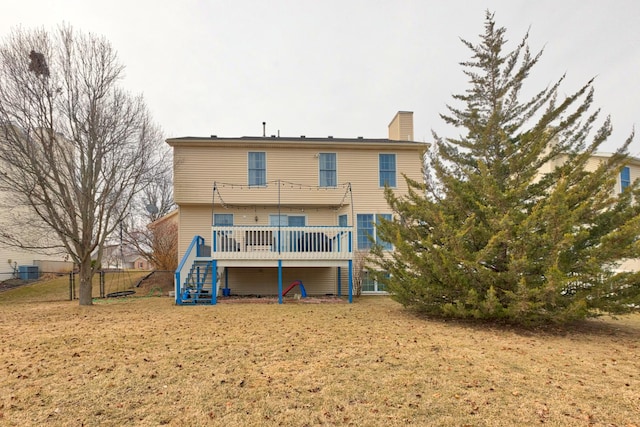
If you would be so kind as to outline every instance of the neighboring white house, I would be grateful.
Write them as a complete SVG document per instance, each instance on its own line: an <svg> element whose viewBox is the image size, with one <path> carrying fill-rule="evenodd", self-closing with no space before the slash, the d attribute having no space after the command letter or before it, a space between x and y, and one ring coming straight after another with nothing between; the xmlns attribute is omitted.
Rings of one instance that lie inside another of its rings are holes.
<svg viewBox="0 0 640 427"><path fill-rule="evenodd" d="M32 252L23 250L0 243L0 281L17 278L33 279L44 273L63 273L73 270L73 263L69 261L69 256ZM6 205L0 205L0 232L17 227L25 230L25 225L18 225L11 219L10 210ZM38 274L34 278L33 269L28 267L37 267ZM27 270L30 272L26 278L25 274Z"/></svg>
<svg viewBox="0 0 640 427"><path fill-rule="evenodd" d="M73 263L69 262L69 256L61 253L60 249L49 251L40 250L36 252L21 250L13 246L3 243L2 234L9 234L24 237L29 237L32 242L45 243L55 241L54 233L45 231L44 227L36 227L39 221L28 207L18 204L19 198L14 194L0 190L0 282L15 277L20 277L20 271L30 271L29 277L21 276L28 279L36 278L37 274L33 274L34 269L29 267L37 267L38 273L58 273L67 272L73 269ZM2 136L0 132L0 143Z"/></svg>
<svg viewBox="0 0 640 427"><path fill-rule="evenodd" d="M627 187L631 185L635 180L640 179L640 158L634 157L629 157L628 161L619 174L617 178L615 186L612 190L614 194L619 194ZM624 271L640 271L640 259L629 259L624 261L619 265L618 269ZM595 169L599 163L614 155L612 153L602 152L597 152L592 158L588 166L589 170Z"/></svg>
<svg viewBox="0 0 640 427"><path fill-rule="evenodd" d="M125 245L114 244L112 245L106 245L103 249L101 269L121 269L128 270L133 269L146 270L150 270L152 267L148 261L132 247ZM95 252L92 256L92 259L95 259Z"/></svg>
<svg viewBox="0 0 640 427"><path fill-rule="evenodd" d="M640 179L640 158L630 156L626 164L618 175L614 186L611 190L613 195L619 194L627 187L631 185L635 180ZM586 171L593 171L603 162L614 155L613 153L605 152L596 152L591 157L586 166ZM628 259L621 262L617 269L624 271L640 271L640 259ZM542 174L551 172L554 168L562 164L567 158L560 155L558 158L546 164L541 168L540 173Z"/></svg>

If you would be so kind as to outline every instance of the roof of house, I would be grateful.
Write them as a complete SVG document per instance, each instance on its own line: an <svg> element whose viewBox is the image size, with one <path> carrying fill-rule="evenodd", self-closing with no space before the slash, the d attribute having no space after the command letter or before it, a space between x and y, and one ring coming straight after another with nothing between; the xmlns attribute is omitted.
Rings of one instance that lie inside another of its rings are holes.
<svg viewBox="0 0 640 427"><path fill-rule="evenodd" d="M169 220L177 215L179 210L180 209L176 208L175 209L159 218L152 222L147 225L148 228L152 228L164 222Z"/></svg>
<svg viewBox="0 0 640 427"><path fill-rule="evenodd" d="M307 147L312 147L315 145L338 145L367 146L393 145L399 147L413 149L424 149L428 147L428 143L415 141L400 141L384 138L366 138L362 137L352 138L335 138L331 136L325 137L307 137L303 135L299 137L262 136L262 137L247 136L239 137L219 137L214 134L209 137L196 137L190 136L186 137L170 138L165 141L172 146L185 144L208 145L222 145L231 144L239 146L248 145L266 145L275 146L280 145L285 146L298 145L303 144Z"/></svg>
<svg viewBox="0 0 640 427"><path fill-rule="evenodd" d="M611 157L615 154L614 153L608 152L595 152L592 157L598 157L607 158ZM627 157L628 163L636 165L640 165L640 158L633 156L629 155L628 159Z"/></svg>

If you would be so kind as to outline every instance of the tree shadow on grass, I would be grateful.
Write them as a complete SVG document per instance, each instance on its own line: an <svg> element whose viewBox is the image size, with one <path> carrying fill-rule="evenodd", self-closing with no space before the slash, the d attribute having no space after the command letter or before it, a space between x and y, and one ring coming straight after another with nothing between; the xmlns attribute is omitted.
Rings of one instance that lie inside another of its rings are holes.
<svg viewBox="0 0 640 427"><path fill-rule="evenodd" d="M433 316L427 315L416 310L406 309L407 315L421 318L426 321L435 322L474 330L510 332L523 336L534 336L538 337L545 336L561 337L570 336L598 336L609 337L614 336L622 338L636 339L640 340L640 314L623 315L615 317L606 315L599 317L557 324L544 324L526 325L510 323L499 321L468 319L459 319Z"/></svg>

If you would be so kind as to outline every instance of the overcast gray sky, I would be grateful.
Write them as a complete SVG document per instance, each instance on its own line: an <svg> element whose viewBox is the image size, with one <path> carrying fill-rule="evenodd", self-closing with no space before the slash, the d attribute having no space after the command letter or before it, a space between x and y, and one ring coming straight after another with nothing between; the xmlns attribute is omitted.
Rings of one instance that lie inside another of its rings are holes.
<svg viewBox="0 0 640 427"><path fill-rule="evenodd" d="M430 141L432 128L444 136L456 136L456 131L446 127L439 117L454 93L461 93L467 86L459 62L469 58L469 52L459 41L460 37L476 43L483 28L485 10L495 11L497 24L506 27L508 38L515 44L529 28L531 50L546 49L541 62L532 74L530 89L539 89L567 73L562 93L569 94L597 75L595 104L613 118L614 136L603 148L612 151L640 122L640 0L487 0L483 1L371 0L279 0L179 1L3 0L0 29L3 38L13 26L54 28L64 21L79 29L103 35L115 46L126 69L125 88L144 95L153 115L168 137L217 135L222 136L262 135L262 122L267 121L267 133L285 136L387 137L387 126L397 110L414 110L415 140ZM630 149L633 155L640 156L640 134Z"/></svg>

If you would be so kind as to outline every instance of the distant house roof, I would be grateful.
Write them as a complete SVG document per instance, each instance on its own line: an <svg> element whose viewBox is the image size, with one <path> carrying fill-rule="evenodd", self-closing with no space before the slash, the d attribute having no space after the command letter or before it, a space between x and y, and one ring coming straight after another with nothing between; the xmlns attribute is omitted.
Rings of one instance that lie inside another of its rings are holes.
<svg viewBox="0 0 640 427"><path fill-rule="evenodd" d="M595 152L592 157L596 157L607 158L612 157L615 153L607 152ZM631 164L640 165L640 158L629 155L627 159Z"/></svg>
<svg viewBox="0 0 640 427"><path fill-rule="evenodd" d="M147 227L152 229L153 228L163 223L172 219L173 218L177 217L177 216L179 212L179 208L178 210L177 208L172 211L166 214L152 222L147 225Z"/></svg>

